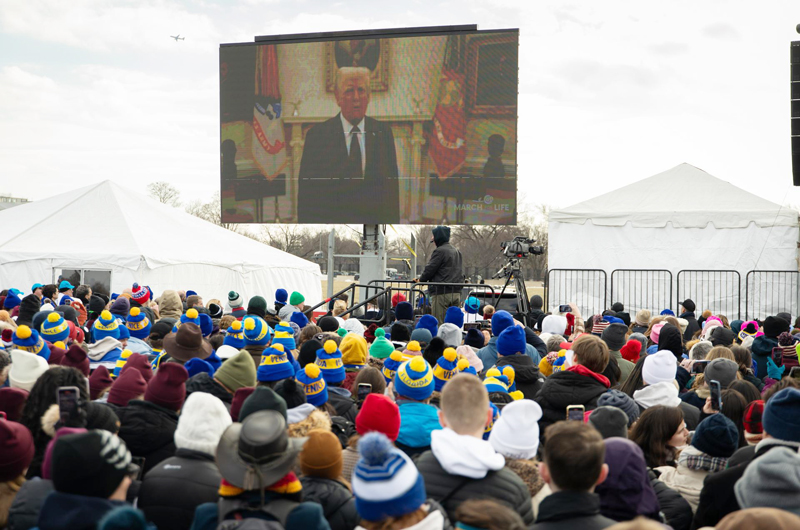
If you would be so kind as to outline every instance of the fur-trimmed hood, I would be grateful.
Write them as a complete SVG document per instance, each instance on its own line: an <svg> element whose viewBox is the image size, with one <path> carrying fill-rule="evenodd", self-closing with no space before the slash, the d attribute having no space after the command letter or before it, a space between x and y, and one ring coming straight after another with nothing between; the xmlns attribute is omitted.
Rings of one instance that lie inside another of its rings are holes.
<svg viewBox="0 0 800 530"><path fill-rule="evenodd" d="M321 429L327 431L331 431L331 420L327 414L318 410L315 410L308 415L305 419L297 423L288 425L288 435L292 438L299 438L307 436L309 431L316 429Z"/></svg>

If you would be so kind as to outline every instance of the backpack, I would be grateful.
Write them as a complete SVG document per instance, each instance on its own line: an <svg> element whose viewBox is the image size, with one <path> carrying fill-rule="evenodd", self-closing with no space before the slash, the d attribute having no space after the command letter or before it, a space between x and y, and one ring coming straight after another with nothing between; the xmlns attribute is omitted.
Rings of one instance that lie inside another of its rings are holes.
<svg viewBox="0 0 800 530"><path fill-rule="evenodd" d="M348 447L349 438L356 434L356 431L354 423L340 416L333 416L331 419L331 432L337 436L343 449Z"/></svg>
<svg viewBox="0 0 800 530"><path fill-rule="evenodd" d="M284 530L289 515L300 503L284 499L276 499L261 507L256 507L242 500L221 498L218 502L218 524L215 530ZM242 512L255 512L251 517L244 516ZM269 518L263 518L264 514Z"/></svg>

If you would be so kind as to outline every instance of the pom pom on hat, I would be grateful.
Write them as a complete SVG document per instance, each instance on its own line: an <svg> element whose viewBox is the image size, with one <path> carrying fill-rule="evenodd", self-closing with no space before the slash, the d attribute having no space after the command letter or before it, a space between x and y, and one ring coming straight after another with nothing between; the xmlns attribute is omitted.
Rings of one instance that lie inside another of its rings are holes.
<svg viewBox="0 0 800 530"><path fill-rule="evenodd" d="M61 349L66 349L66 346L64 342L62 341L57 341L52 345L55 347Z"/></svg>
<svg viewBox="0 0 800 530"><path fill-rule="evenodd" d="M188 318L193 320L198 318L199 314L198 312L195 308L191 308L186 311L186 315Z"/></svg>
<svg viewBox="0 0 800 530"><path fill-rule="evenodd" d="M394 383L395 391L400 395L418 401L423 401L431 396L434 390L435 385L433 371L422 356L414 356L411 360L405 362L398 368L394 378Z"/></svg>
<svg viewBox="0 0 800 530"><path fill-rule="evenodd" d="M410 341L406 346L406 350L408 350L414 352L419 352L421 351L421 347L418 341Z"/></svg>
<svg viewBox="0 0 800 530"><path fill-rule="evenodd" d="M338 349L334 340L327 340L324 344L322 349L317 350L317 354L316 363L319 367L327 384L343 382L346 376L341 353Z"/></svg>
<svg viewBox="0 0 800 530"><path fill-rule="evenodd" d="M24 339L22 340L27 339L31 336L32 332L29 326L25 325L22 325L17 328L15 335L17 338Z"/></svg>
<svg viewBox="0 0 800 530"><path fill-rule="evenodd" d="M281 344L276 344L264 350L260 364L257 370L257 380L263 382L271 382L289 378L295 375L294 369L288 358L287 354Z"/></svg>
<svg viewBox="0 0 800 530"><path fill-rule="evenodd" d="M344 328L339 328L337 331L337 335L340 335L338 336L343 337L348 333L346 329Z"/></svg>
<svg viewBox="0 0 800 530"><path fill-rule="evenodd" d="M98 342L107 337L111 337L115 339L119 339L120 335L119 323L115 317L107 310L103 310L93 326L92 335L94 342Z"/></svg>
<svg viewBox="0 0 800 530"><path fill-rule="evenodd" d="M387 384L394 379L396 372L399 367L406 359L402 353L398 351L393 351L388 358L385 358L381 372L385 379Z"/></svg>
<svg viewBox="0 0 800 530"><path fill-rule="evenodd" d="M502 370L502 375L508 379L509 383L509 392L513 392L516 391L515 380L515 369L509 365L505 365Z"/></svg>
<svg viewBox="0 0 800 530"><path fill-rule="evenodd" d="M461 372L468 368L470 365L468 360L463 358L458 361L457 366L458 371Z"/></svg>
<svg viewBox="0 0 800 530"><path fill-rule="evenodd" d="M251 345L266 345L270 339L270 329L267 323L259 317L254 315L248 315L243 322L244 331L243 333L246 344Z"/></svg>
<svg viewBox="0 0 800 530"><path fill-rule="evenodd" d="M296 375L296 380L302 387L308 403L316 407L324 405L328 400L328 392L326 383L319 366L312 363L306 365L304 369Z"/></svg>
<svg viewBox="0 0 800 530"><path fill-rule="evenodd" d="M133 307L130 311L130 316L140 316L138 315L142 312L141 311L139 307Z"/></svg>
<svg viewBox="0 0 800 530"><path fill-rule="evenodd" d="M132 336L141 340L145 340L149 337L152 325L146 314L137 307L135 307L130 310L128 318L125 325L131 336Z"/></svg>
<svg viewBox="0 0 800 530"><path fill-rule="evenodd" d="M434 369L435 391L441 391L444 385L458 373L457 364L457 354L455 349L451 348L446 348L442 356L437 361ZM418 359L423 360L423 357L416 357L412 362L416 361Z"/></svg>
<svg viewBox="0 0 800 530"><path fill-rule="evenodd" d="M12 337L12 341L16 349L32 353L43 358L47 362L50 357L50 350L48 346L41 337L38 332L25 325L21 325L16 330ZM68 327L67 332L68 335Z"/></svg>

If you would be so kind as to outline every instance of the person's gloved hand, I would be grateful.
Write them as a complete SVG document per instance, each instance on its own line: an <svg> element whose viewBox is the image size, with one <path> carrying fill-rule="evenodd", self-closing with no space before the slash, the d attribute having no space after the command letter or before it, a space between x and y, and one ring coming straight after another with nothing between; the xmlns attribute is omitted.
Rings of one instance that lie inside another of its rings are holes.
<svg viewBox="0 0 800 530"><path fill-rule="evenodd" d="M772 379L777 380L781 380L782 376L785 371L786 367L785 365L778 367L774 362L772 358L767 358L767 376Z"/></svg>

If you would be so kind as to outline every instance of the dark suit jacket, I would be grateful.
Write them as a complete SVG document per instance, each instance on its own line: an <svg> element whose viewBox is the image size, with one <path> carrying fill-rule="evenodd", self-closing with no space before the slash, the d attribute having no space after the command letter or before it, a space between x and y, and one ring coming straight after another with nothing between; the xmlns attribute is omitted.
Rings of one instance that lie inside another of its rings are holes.
<svg viewBox="0 0 800 530"><path fill-rule="evenodd" d="M345 175L348 159L348 153L340 116L338 115L311 128L306 135L299 175L298 202L298 221L304 223L346 223L373 224L396 223L400 221L397 159L393 135L390 126L369 117L365 117L365 162L364 179L348 179Z"/></svg>

